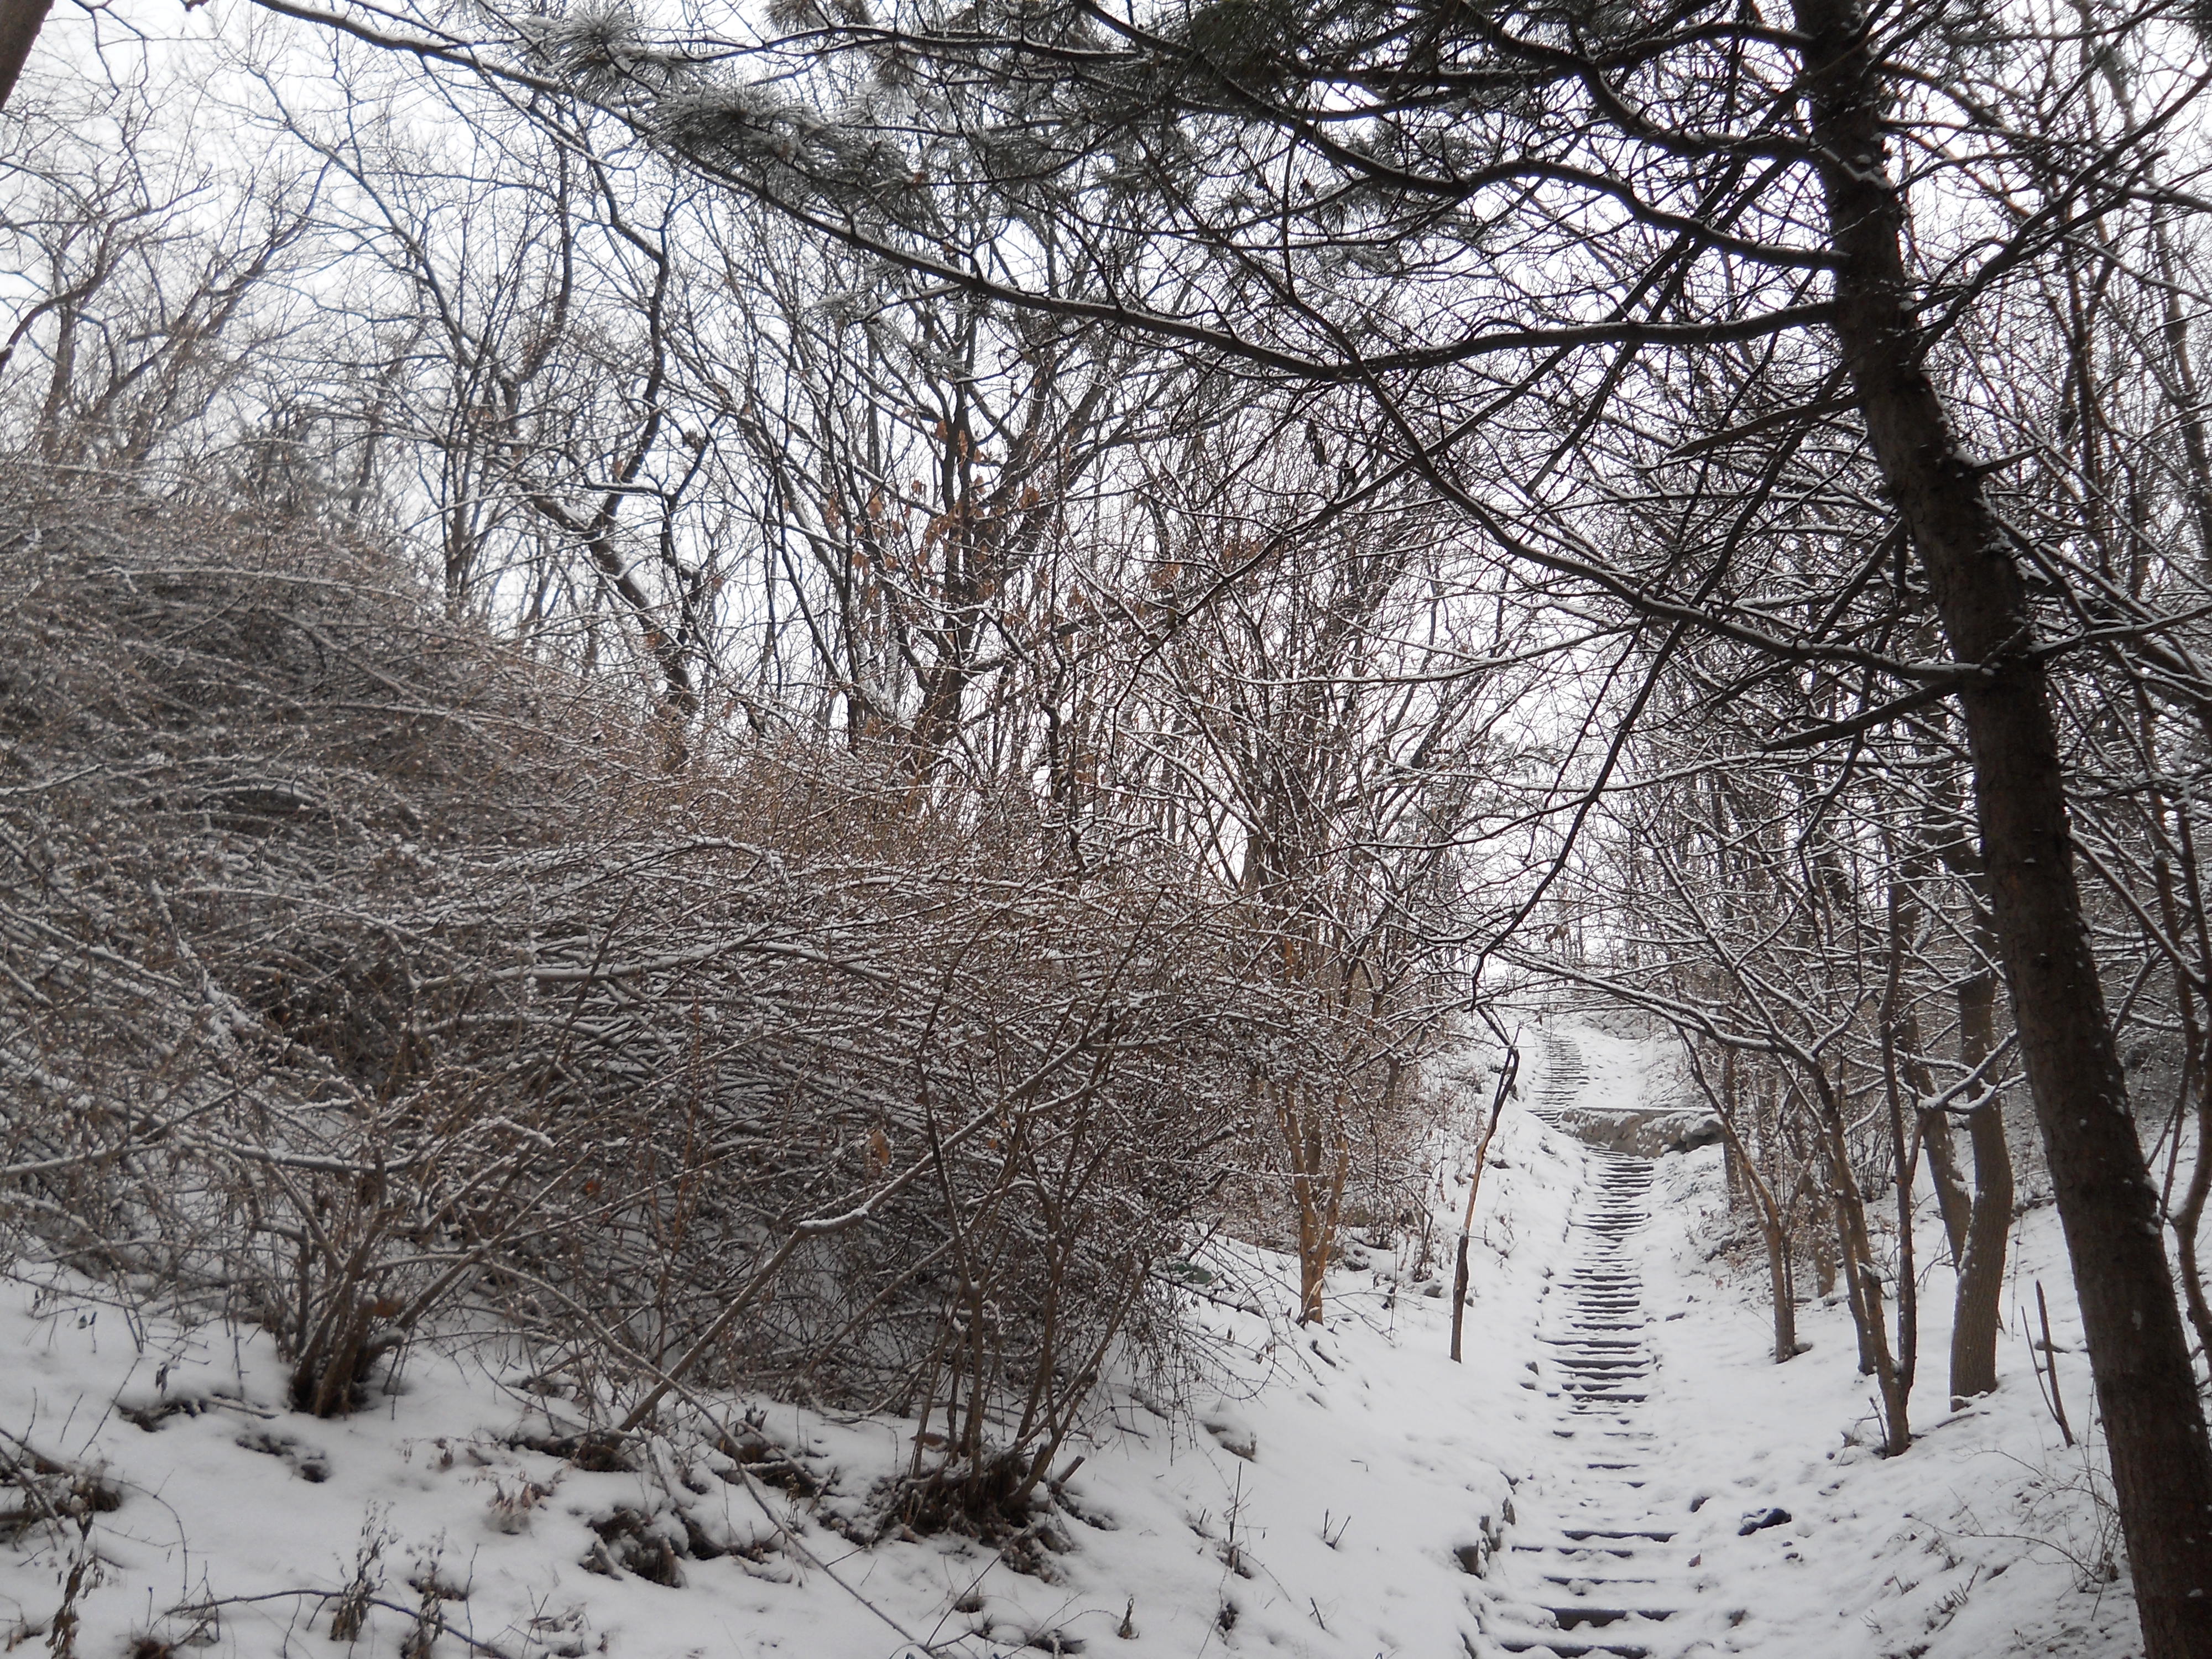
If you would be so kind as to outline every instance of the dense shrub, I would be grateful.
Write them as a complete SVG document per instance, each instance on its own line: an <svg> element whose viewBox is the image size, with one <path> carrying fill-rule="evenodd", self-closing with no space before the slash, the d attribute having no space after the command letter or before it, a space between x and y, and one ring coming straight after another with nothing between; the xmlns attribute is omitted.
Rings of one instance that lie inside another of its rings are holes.
<svg viewBox="0 0 2212 1659"><path fill-rule="evenodd" d="M387 1356L418 1334L489 1316L543 1345L544 1364L617 1407L680 1364L686 1376L916 1413L915 1504L1021 1507L1110 1351L1164 1335L1152 1265L1179 1248L1247 1124L1253 1030L1294 1029L1182 872L1139 854L1072 873L1020 800L924 810L895 776L804 735L699 750L672 776L656 735L622 695L537 664L441 614L384 550L234 518L51 491L15 475L0 496L0 1219L12 1249L264 1321L291 1356L299 1407L345 1411Z"/></svg>

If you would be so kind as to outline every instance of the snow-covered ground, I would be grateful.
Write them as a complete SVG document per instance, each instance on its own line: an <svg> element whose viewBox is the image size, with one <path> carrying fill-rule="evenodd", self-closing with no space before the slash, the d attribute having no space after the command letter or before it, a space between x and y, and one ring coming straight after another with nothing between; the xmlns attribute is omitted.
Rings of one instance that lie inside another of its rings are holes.
<svg viewBox="0 0 2212 1659"><path fill-rule="evenodd" d="M1181 1658L1264 1652L1331 1659L1487 1659L1534 1634L1563 1656L1618 1647L1826 1659L2132 1652L2133 1613L2082 1453L2064 1451L2033 1380L2023 1330L2007 1334L2000 1394L1954 1415L1942 1399L1948 1272L1926 1275L1917 1446L1896 1461L1869 1450L1871 1407L1841 1306L1802 1310L1808 1353L1775 1367L1761 1280L1731 1266L1719 1149L1662 1158L1619 1254L1638 1280L1644 1398L1621 1403L1635 1457L1600 1459L1540 1334L1556 1332L1583 1218L1601 1197L1584 1149L1520 1107L1508 1114L1483 1185L1465 1365L1445 1358L1449 1304L1413 1277L1414 1240L1355 1244L1334 1280L1326 1331L1291 1327L1287 1265L1255 1250L1224 1250L1208 1295L1194 1298L1188 1418L1143 1391L1124 1390L1085 1443L1049 1522L1009 1552L950 1535L854 1544L843 1526L905 1451L900 1424L729 1402L729 1422L750 1465L655 1443L630 1471L592 1471L527 1446L571 1429L562 1403L512 1388L493 1346L411 1358L395 1392L352 1419L319 1422L282 1410L283 1368L259 1332L136 1318L68 1283L3 1287L0 1455L96 1472L116 1503L60 1531L1 1511L0 1648L31 1641L88 1657L331 1653L394 1654L852 1656L1079 1652ZM1666 1588L1668 1620L1547 1632L1538 1548L1567 1517L1608 1505L1633 1515L1638 1558ZM1587 1026L1565 1033L1583 1064L1577 1104L1628 1104L1662 1085L1662 1050ZM2043 1280L2061 1348L2079 1346L2070 1285L2049 1209L2023 1218L2014 1249L2021 1285ZM1447 1279L1468 1150L1449 1133L1433 1184ZM2086 1365L2062 1352L2059 1375L2077 1427L2091 1416Z"/></svg>

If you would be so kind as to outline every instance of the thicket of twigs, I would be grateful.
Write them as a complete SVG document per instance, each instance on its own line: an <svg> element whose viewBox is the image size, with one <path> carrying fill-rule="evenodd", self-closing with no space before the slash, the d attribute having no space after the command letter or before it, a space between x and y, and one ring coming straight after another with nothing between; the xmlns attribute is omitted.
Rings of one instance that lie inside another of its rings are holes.
<svg viewBox="0 0 2212 1659"><path fill-rule="evenodd" d="M1266 1064L1309 1079L1359 1066L1342 1033L1318 1028L1165 855L1070 872L1021 804L921 812L896 777L820 743L764 741L670 769L641 702L530 662L442 614L386 552L282 526L100 498L20 472L0 479L0 1216L7 1248L265 1323L290 1358L301 1409L344 1412L405 1343L495 1310L538 1344L549 1371L622 1418L641 1421L671 1376L917 1414L912 1510L1018 1512L1109 1356L1169 1340L1163 1261L1186 1249L1211 1194L1272 1107Z"/></svg>

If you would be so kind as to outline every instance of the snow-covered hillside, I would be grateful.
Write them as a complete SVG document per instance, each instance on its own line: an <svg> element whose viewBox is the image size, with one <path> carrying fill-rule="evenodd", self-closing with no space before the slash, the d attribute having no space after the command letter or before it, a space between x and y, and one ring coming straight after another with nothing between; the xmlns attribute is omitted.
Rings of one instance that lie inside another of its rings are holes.
<svg viewBox="0 0 2212 1659"><path fill-rule="evenodd" d="M149 1318L60 1278L8 1287L0 1338L18 1358L0 1374L0 1448L15 1470L0 1575L0 1642L84 1656L366 1654L969 1656L1044 1650L1182 1658L1260 1652L1336 1659L1538 1652L1747 1653L1782 1659L2130 1653L2134 1619L2089 1461L2064 1449L2033 1380L2023 1330L2007 1334L2000 1394L1951 1414L1938 1364L1923 1365L1911 1455L1886 1462L1869 1449L1871 1409L1842 1307L1806 1309L1807 1354L1773 1366L1761 1279L1733 1267L1718 1147L1629 1164L1588 1152L1530 1108L1630 1105L1657 1088L1664 1055L1638 1040L1577 1027L1505 1120L1482 1191L1465 1365L1446 1359L1449 1255L1476 1109L1439 1143L1431 1258L1419 1279L1418 1238L1356 1237L1333 1282L1327 1330L1290 1324L1296 1273L1264 1252L1217 1246L1189 1304L1194 1359L1179 1401L1121 1389L1054 1482L1058 1501L1028 1533L991 1547L952 1534L863 1542L871 1487L908 1455L907 1427L742 1401L702 1401L721 1431L611 1455L579 1442L575 1402L532 1392L495 1337L413 1354L374 1412L325 1422L283 1410L283 1370L261 1333ZM2079 1341L2055 1223L2045 1208L2022 1218L2014 1255L2021 1285L2045 1285L2061 1350ZM1922 1352L1943 1352L1948 1273L1931 1270ZM2091 1416L2085 1364L2063 1350L2057 1372L2077 1426Z"/></svg>

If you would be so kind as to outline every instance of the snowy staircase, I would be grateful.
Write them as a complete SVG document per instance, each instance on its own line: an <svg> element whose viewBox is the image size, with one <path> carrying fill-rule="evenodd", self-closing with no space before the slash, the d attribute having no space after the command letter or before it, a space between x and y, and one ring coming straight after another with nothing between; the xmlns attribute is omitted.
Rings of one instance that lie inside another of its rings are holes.
<svg viewBox="0 0 2212 1659"><path fill-rule="evenodd" d="M1547 1030L1541 1037L1543 1049L1540 1080L1530 1108L1546 1123L1559 1127L1561 1110L1573 1103L1587 1080L1580 1050L1571 1042Z"/></svg>
<svg viewBox="0 0 2212 1659"><path fill-rule="evenodd" d="M1644 1337L1641 1278L1627 1244L1646 1219L1654 1164L1647 1159L1592 1152L1589 1181L1569 1223L1571 1266L1552 1285L1537 1337L1545 1350L1532 1382L1562 1402L1558 1434L1577 1455L1570 1480L1524 1483L1516 1496L1516 1539L1495 1571L1496 1601L1486 1634L1496 1652L1571 1659L1593 1655L1655 1659L1687 1644L1667 1640L1667 1622L1693 1591L1668 1546L1674 1530L1644 1498L1646 1433L1637 1426L1653 1370ZM1583 1087L1584 1069L1571 1043L1547 1035L1543 1079L1532 1109L1551 1121Z"/></svg>

